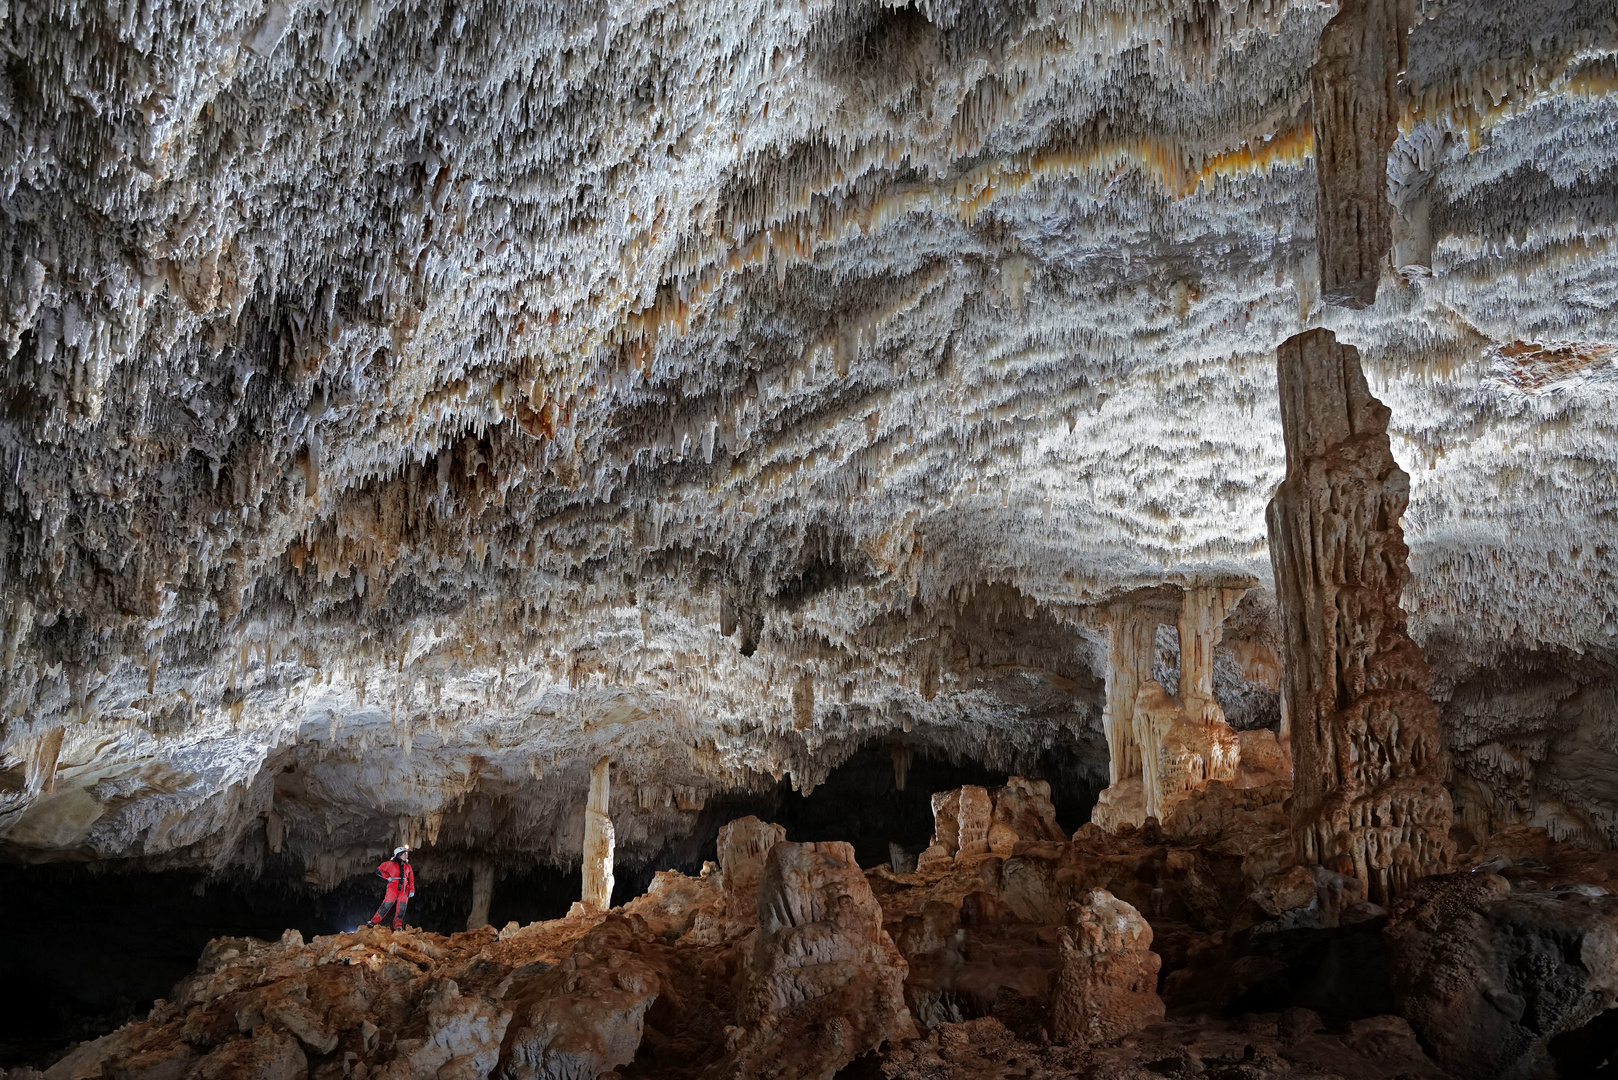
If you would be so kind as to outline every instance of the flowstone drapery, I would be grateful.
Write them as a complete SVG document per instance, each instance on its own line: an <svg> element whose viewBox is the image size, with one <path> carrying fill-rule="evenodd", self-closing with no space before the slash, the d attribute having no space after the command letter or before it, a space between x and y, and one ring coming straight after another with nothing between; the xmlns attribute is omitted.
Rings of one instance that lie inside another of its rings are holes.
<svg viewBox="0 0 1618 1080"><path fill-rule="evenodd" d="M1407 551L1399 521L1409 498L1409 479L1394 460L1387 431L1389 410L1370 394L1355 348L1338 344L1331 331L1314 330L1289 338L1276 352L1287 471L1267 511L1284 655L1283 691L1291 720L1295 791L1291 825L1298 860L1308 866L1346 859L1377 903L1404 891L1415 878L1445 869L1450 857L1451 802L1443 782L1448 763L1436 708L1428 694L1429 670L1421 650L1409 637L1399 599L1408 576Z"/></svg>

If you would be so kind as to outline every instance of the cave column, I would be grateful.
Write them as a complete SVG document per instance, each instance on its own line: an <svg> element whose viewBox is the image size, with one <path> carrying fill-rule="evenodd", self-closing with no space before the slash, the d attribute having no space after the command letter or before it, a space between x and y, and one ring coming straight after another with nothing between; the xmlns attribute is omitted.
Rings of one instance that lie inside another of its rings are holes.
<svg viewBox="0 0 1618 1080"><path fill-rule="evenodd" d="M1239 741L1213 694L1213 650L1220 637L1223 621L1248 588L1198 585L1183 588L1181 610L1177 622L1180 646L1180 669L1178 693L1171 696L1156 680L1143 683L1137 695L1133 718L1136 740L1142 751L1143 814L1167 823L1171 808L1212 781L1235 782L1240 761Z"/></svg>
<svg viewBox="0 0 1618 1080"><path fill-rule="evenodd" d="M489 925L489 914L495 875L493 863L485 859L479 859L474 862L472 872L472 903L466 926L469 931Z"/></svg>
<svg viewBox="0 0 1618 1080"><path fill-rule="evenodd" d="M1195 718L1226 723L1213 692L1213 650L1221 639L1224 620L1248 591L1248 587L1199 586L1186 587L1183 596L1182 612L1178 620L1180 652L1179 696L1187 712Z"/></svg>
<svg viewBox="0 0 1618 1080"><path fill-rule="evenodd" d="M582 902L586 908L597 910L610 909L614 880L613 871L614 830L609 814L611 762L603 756L591 770L589 794L586 806L583 854L583 887Z"/></svg>
<svg viewBox="0 0 1618 1080"><path fill-rule="evenodd" d="M1103 791L1093 816L1097 823L1108 829L1124 824L1140 824L1144 819L1141 788L1144 764L1143 751L1136 734L1135 706L1140 687L1151 680L1158 618L1134 606L1119 605L1108 611L1105 624L1107 648L1103 729L1109 752L1109 787Z"/></svg>
<svg viewBox="0 0 1618 1080"><path fill-rule="evenodd" d="M1133 721L1134 703L1140 686L1151 679L1155 650L1156 619L1135 608L1110 611L1107 624L1108 656L1105 679L1106 699L1103 714L1103 727L1109 750L1109 780L1111 784L1139 776L1142 765L1141 749L1135 738Z"/></svg>
<svg viewBox="0 0 1618 1080"><path fill-rule="evenodd" d="M1424 655L1408 634L1399 599L1408 577L1407 551L1399 521L1408 501L1409 479L1390 454L1387 407L1371 396L1355 348L1339 344L1329 330L1313 330L1287 339L1276 352L1287 472L1267 510L1269 543L1276 586L1284 661L1282 692L1291 734L1295 784L1290 821L1297 857L1303 865L1347 863L1379 904L1405 890L1417 877L1445 870L1450 857L1451 803L1443 783L1448 765Z"/></svg>

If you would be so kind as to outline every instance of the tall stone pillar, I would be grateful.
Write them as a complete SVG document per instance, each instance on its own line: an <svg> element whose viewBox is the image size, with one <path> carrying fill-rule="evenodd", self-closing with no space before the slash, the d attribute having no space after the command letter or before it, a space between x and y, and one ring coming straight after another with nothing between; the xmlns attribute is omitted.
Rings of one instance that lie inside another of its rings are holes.
<svg viewBox="0 0 1618 1080"><path fill-rule="evenodd" d="M1104 734L1109 748L1109 782L1116 785L1120 780L1139 776L1142 762L1141 751L1134 734L1133 716L1135 700L1141 686L1152 678L1158 618L1134 607L1112 610L1107 617L1108 659L1105 676Z"/></svg>
<svg viewBox="0 0 1618 1080"><path fill-rule="evenodd" d="M1443 782L1448 763L1436 709L1428 694L1429 671L1420 648L1409 637L1399 600L1408 576L1407 551L1399 521L1408 501L1409 479L1392 457L1387 429L1389 411L1369 391L1355 348L1338 344L1330 331L1314 330L1289 338L1276 352L1287 472L1266 512L1285 662L1282 689L1295 763L1291 826L1298 859L1307 866L1346 858L1377 903L1403 892L1416 877L1445 870L1451 854L1451 802Z"/></svg>
<svg viewBox="0 0 1618 1080"><path fill-rule="evenodd" d="M472 904L466 927L469 931L489 924L489 913L494 882L494 866L489 860L480 859L473 863L472 884Z"/></svg>
<svg viewBox="0 0 1618 1080"><path fill-rule="evenodd" d="M1136 699L1141 687L1151 681L1158 615L1135 606L1119 604L1107 613L1105 627L1107 642L1103 728L1109 751L1109 787L1102 792L1091 819L1104 828L1113 829L1125 824L1141 825L1145 816L1142 785L1143 751L1137 739L1134 719Z"/></svg>
<svg viewBox="0 0 1618 1080"><path fill-rule="evenodd" d="M582 901L585 907L597 910L610 909L614 882L613 869L614 831L609 814L610 780L611 762L603 756L592 769L589 794L586 807L583 855L583 888Z"/></svg>
<svg viewBox="0 0 1618 1080"><path fill-rule="evenodd" d="M1215 714L1221 723L1225 720L1213 694L1213 650L1221 639L1224 621L1252 586L1246 585L1236 587L1199 585L1186 588L1178 628L1180 651L1179 696L1187 712L1198 718L1212 718Z"/></svg>

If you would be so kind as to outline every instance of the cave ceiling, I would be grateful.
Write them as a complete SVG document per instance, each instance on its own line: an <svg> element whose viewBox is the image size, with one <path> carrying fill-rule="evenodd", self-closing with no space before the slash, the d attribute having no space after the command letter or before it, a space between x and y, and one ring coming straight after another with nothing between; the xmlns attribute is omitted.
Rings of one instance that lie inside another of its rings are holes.
<svg viewBox="0 0 1618 1080"><path fill-rule="evenodd" d="M1051 744L1082 744L1101 756L1099 610L1117 598L1199 582L1253 583L1234 643L1262 652L1272 595L1263 508L1284 471L1273 350L1298 329L1322 324L1359 348L1410 482L1411 627L1432 658L1461 784L1511 791L1586 840L1618 839L1613 657L1618 649L1618 16L1605 0L1418 2L1399 88L1402 135L1388 167L1397 261L1363 311L1321 303L1309 69L1333 4L1281 1L471 3L112 0L99 5L0 0L0 359L0 843L6 856L224 868L289 857L329 882L396 837L456 853L576 861L589 765L612 757L619 845L649 855L717 794L791 781L810 788L855 747L880 739L1026 768ZM1225 682L1258 724L1274 712L1227 661Z"/></svg>

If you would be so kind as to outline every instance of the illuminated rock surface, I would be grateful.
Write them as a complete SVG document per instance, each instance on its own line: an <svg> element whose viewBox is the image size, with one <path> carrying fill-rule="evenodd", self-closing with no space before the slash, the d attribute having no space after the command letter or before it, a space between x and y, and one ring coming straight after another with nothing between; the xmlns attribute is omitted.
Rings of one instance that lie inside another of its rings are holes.
<svg viewBox="0 0 1618 1080"><path fill-rule="evenodd" d="M1425 657L1409 636L1400 600L1409 573L1401 523L1410 481L1389 452L1386 406L1369 394L1356 350L1339 345L1329 331L1312 331L1284 342L1277 353L1288 470L1268 511L1284 652L1283 706L1289 711L1293 766L1292 832L1300 863L1333 865L1338 859L1381 903L1407 890L1417 878L1448 869L1453 841L1447 758Z"/></svg>

